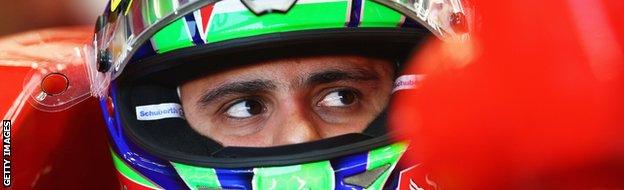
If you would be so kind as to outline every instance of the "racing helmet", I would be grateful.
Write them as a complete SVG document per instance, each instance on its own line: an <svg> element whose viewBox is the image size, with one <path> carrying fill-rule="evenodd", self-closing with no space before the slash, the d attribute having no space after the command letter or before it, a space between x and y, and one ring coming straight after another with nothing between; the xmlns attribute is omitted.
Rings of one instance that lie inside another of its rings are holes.
<svg viewBox="0 0 624 190"><path fill-rule="evenodd" d="M464 10L459 0L111 0L105 11L97 20L93 45L87 54L93 62L88 65L91 93L99 98L110 139L110 151L123 189L397 189L402 171L415 166L400 163L402 155L408 147L408 142L397 140L385 124L386 112L382 113L361 133L344 135L304 143L260 148L223 146L215 140L195 132L184 118L177 87L188 80L227 68L280 57L320 54L355 54L393 59L399 69L416 45L432 35L443 40L453 38L467 38ZM398 75L395 89L410 88L419 77ZM414 184L409 187L420 187Z"/></svg>

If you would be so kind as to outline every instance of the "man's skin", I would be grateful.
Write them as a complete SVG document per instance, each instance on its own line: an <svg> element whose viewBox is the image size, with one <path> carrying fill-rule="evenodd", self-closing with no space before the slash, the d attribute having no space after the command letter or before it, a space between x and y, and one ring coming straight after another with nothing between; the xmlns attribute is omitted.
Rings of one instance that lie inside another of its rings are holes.
<svg viewBox="0 0 624 190"><path fill-rule="evenodd" d="M194 130L227 146L265 147L306 142L345 134L362 132L368 125L386 107L392 88L394 69L390 61L354 56L336 56L306 57L273 60L238 68L192 80L180 86L180 96L186 119Z"/></svg>

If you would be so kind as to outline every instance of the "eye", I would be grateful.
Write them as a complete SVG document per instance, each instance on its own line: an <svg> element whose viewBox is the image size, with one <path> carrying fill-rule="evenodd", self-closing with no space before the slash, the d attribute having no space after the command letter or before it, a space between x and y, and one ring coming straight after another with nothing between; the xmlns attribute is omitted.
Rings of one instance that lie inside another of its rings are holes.
<svg viewBox="0 0 624 190"><path fill-rule="evenodd" d="M249 99L245 99L247 100L242 100L230 106L226 111L227 116L234 118L242 119L251 117L255 115L257 115L263 112L264 108L263 104L257 100Z"/></svg>
<svg viewBox="0 0 624 190"><path fill-rule="evenodd" d="M345 107L350 105L354 103L357 99L357 93L352 90L339 90L331 92L325 96L317 105L319 106L332 107Z"/></svg>

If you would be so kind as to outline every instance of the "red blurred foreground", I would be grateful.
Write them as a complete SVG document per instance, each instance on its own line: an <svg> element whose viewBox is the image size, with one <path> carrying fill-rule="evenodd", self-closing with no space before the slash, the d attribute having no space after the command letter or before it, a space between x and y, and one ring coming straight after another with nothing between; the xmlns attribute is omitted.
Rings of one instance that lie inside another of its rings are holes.
<svg viewBox="0 0 624 190"><path fill-rule="evenodd" d="M428 73L428 78L417 91L402 92L395 105L392 124L410 133L414 147L409 156L427 164L443 189L584 189L591 188L624 189L624 14L624 0L560 0L538 1L510 0L491 0L476 3L475 8L477 25L474 29L473 42L444 44L438 43L428 44L413 61L409 73Z"/></svg>

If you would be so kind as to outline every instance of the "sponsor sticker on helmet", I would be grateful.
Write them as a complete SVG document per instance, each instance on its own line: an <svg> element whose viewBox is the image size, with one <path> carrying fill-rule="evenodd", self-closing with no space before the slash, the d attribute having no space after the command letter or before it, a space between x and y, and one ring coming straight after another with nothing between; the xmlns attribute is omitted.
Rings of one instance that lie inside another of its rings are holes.
<svg viewBox="0 0 624 190"><path fill-rule="evenodd" d="M414 89L418 87L419 83L423 80L425 76L423 75L402 75L396 79L393 88L393 92L395 92L399 90L412 89Z"/></svg>
<svg viewBox="0 0 624 190"><path fill-rule="evenodd" d="M160 103L162 104L157 104L138 106L136 108L136 114L137 120L144 121L156 120L168 118L184 118L183 110L180 104L176 103Z"/></svg>

